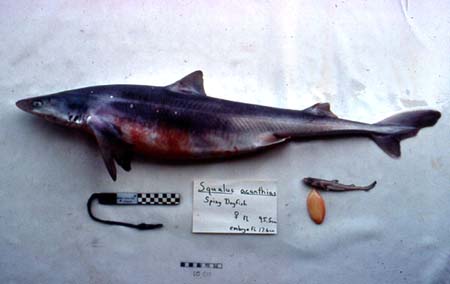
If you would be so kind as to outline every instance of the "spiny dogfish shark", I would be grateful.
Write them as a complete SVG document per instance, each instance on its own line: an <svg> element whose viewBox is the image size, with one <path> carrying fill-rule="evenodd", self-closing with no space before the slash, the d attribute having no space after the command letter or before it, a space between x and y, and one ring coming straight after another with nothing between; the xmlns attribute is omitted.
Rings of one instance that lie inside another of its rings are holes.
<svg viewBox="0 0 450 284"><path fill-rule="evenodd" d="M162 87L138 85L108 85L88 87L20 100L16 104L20 109L64 126L85 130L95 137L107 169L112 179L117 180L116 163L126 171L131 169L130 165L133 152L159 159L184 160L195 160L225 158L266 149L287 141L338 136L368 136L386 153L392 157L400 157L400 141L416 135L421 128L434 125L441 116L440 112L433 110L417 110L400 113L373 124L368 124L339 118L331 112L329 103L318 103L303 110L291 110L237 102L210 97L206 95L203 85L203 76L201 71L195 71L175 83Z"/></svg>

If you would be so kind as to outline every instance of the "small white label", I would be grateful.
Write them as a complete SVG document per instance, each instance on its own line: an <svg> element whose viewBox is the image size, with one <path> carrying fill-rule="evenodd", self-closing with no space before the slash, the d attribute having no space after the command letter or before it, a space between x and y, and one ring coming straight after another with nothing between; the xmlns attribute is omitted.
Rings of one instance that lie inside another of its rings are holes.
<svg viewBox="0 0 450 284"><path fill-rule="evenodd" d="M218 233L241 234L277 234L277 189L275 181L220 181L194 180L193 197L193 233Z"/></svg>
<svg viewBox="0 0 450 284"><path fill-rule="evenodd" d="M117 204L137 204L137 194L135 193L119 192L118 194L117 192L117 196L116 200Z"/></svg>

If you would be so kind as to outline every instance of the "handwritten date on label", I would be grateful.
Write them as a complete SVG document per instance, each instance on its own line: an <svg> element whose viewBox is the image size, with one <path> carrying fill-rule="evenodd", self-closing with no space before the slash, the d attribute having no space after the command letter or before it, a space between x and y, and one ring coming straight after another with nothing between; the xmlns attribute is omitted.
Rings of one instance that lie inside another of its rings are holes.
<svg viewBox="0 0 450 284"><path fill-rule="evenodd" d="M241 234L277 234L277 189L275 181L255 181L251 180L237 181L220 181L194 180L193 197L193 233L218 233Z"/></svg>

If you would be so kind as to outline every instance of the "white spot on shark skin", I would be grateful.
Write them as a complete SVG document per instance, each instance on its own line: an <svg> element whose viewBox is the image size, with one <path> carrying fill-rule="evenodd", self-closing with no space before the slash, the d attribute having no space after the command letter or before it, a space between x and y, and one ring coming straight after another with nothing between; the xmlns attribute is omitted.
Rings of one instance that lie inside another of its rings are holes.
<svg viewBox="0 0 450 284"><path fill-rule="evenodd" d="M176 111L173 113L176 115L179 113Z"/></svg>
<svg viewBox="0 0 450 284"><path fill-rule="evenodd" d="M78 117L75 121L75 122L77 125L81 125L82 123L83 122L81 117Z"/></svg>
<svg viewBox="0 0 450 284"><path fill-rule="evenodd" d="M110 98L113 99L115 97L112 95L110 95Z"/></svg>
<svg viewBox="0 0 450 284"><path fill-rule="evenodd" d="M159 109L158 110L157 108L156 113L159 113Z"/></svg>
<svg viewBox="0 0 450 284"><path fill-rule="evenodd" d="M155 139L159 138L159 134L156 132L151 132L148 137L149 137L150 140L157 140Z"/></svg>
<svg viewBox="0 0 450 284"><path fill-rule="evenodd" d="M132 110L134 108L134 104L130 104L129 106Z"/></svg>

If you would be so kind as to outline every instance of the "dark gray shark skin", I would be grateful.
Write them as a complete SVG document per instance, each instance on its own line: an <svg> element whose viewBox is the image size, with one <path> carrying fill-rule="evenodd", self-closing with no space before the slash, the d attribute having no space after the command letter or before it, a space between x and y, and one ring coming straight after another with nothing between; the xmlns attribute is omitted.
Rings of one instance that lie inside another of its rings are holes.
<svg viewBox="0 0 450 284"><path fill-rule="evenodd" d="M50 95L30 98L18 101L16 105L23 110L42 117L50 121L70 127L82 129L95 136L106 166L112 178L116 180L116 161L126 172L131 169L130 164L133 153L139 153L160 159L195 160L229 157L261 150L286 141L335 136L368 136L391 157L400 157L400 140L415 136L420 128L434 125L440 117L440 112L432 110L420 110L400 113L374 124L367 124L338 118L330 110L329 103L320 103L300 111L235 102L206 96L203 86L203 76L201 71L196 71L172 84L164 87L133 85L110 85L90 87L66 91Z"/></svg>

